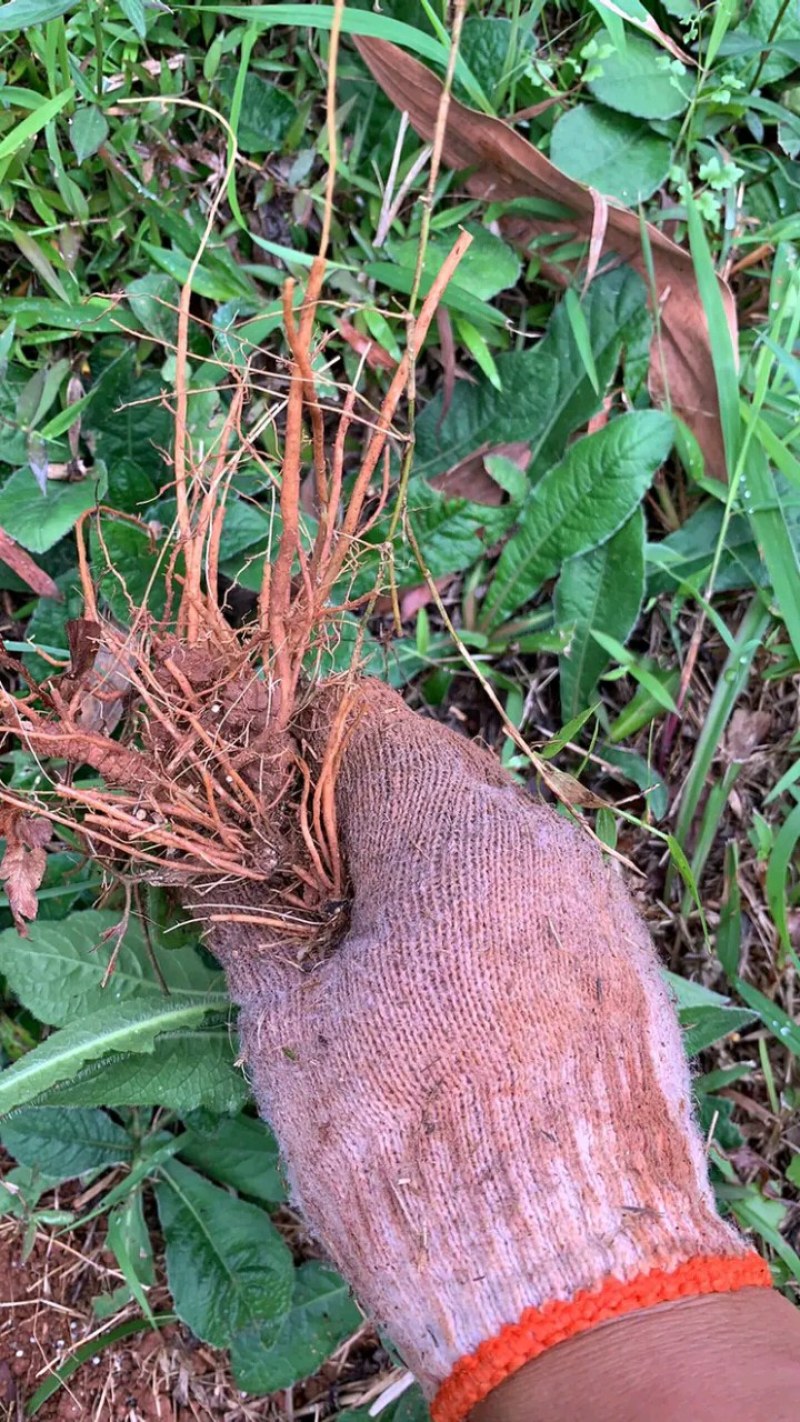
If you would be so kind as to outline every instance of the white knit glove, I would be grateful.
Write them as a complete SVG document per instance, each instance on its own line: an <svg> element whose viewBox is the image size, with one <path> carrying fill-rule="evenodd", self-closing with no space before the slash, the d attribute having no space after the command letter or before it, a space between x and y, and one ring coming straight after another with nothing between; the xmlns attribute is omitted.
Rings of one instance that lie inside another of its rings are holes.
<svg viewBox="0 0 800 1422"><path fill-rule="evenodd" d="M608 1317L675 1296L766 1282L765 1267L715 1211L700 1137L692 1120L689 1077L677 1024L650 941L618 874L581 830L513 784L490 755L409 709L379 683L363 682L337 787L337 817L353 890L351 930L329 959L307 972L296 967L292 950L238 924L218 930L210 945L225 964L232 993L241 1006L241 1040L260 1111L277 1132L296 1200L330 1256L351 1282L359 1301L388 1331L443 1419L459 1417L490 1387L550 1343ZM329 725L334 694L318 703L317 726ZM325 735L311 730L310 751L321 759Z"/></svg>

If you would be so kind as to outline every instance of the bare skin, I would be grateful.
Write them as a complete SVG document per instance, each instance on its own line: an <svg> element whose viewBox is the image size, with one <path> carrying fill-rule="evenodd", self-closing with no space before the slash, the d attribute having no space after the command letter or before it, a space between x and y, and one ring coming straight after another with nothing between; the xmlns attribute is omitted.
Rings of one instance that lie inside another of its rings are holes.
<svg viewBox="0 0 800 1422"><path fill-rule="evenodd" d="M747 1288L738 1293L715 1295L666 1304L613 1321L557 1346L509 1378L472 1411L469 1422L796 1422L800 1414L800 1311L776 1291Z"/></svg>

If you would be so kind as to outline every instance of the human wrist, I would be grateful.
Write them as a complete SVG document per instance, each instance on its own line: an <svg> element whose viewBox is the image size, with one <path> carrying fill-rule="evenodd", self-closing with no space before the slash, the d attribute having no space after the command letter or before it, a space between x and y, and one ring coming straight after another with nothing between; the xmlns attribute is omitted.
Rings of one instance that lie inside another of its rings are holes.
<svg viewBox="0 0 800 1422"><path fill-rule="evenodd" d="M470 1422L557 1422L591 1416L593 1422L713 1422L763 1422L795 1422L800 1391L800 1311L771 1288L745 1288L738 1291L682 1299L618 1317L555 1346L513 1374L470 1412Z"/></svg>

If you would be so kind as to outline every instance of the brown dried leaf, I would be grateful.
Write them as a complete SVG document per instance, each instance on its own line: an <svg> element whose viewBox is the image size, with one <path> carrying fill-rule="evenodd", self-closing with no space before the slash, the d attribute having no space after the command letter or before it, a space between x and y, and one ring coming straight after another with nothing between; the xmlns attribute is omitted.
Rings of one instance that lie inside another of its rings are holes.
<svg viewBox="0 0 800 1422"><path fill-rule="evenodd" d="M757 746L766 739L771 725L772 717L768 711L750 710L746 708L739 708L733 712L726 736L726 750L732 762L743 763L750 758Z"/></svg>
<svg viewBox="0 0 800 1422"><path fill-rule="evenodd" d="M499 506L503 500L503 491L487 470L485 460L489 455L499 455L513 463L522 471L526 470L530 460L530 448L526 442L511 442L495 445L485 445L429 481L431 485L450 498L458 497L489 506Z"/></svg>
<svg viewBox="0 0 800 1422"><path fill-rule="evenodd" d="M508 201L523 196L539 196L569 207L574 216L559 225L566 236L587 238L592 244L590 259L596 261L602 218L606 216L605 245L647 279L637 215L606 198L607 213L600 210L591 189L567 177L506 123L476 112L451 98L442 158L451 168L471 171L465 183L471 195L489 201ZM660 313L660 337L651 348L650 389L654 402L665 403L669 394L671 406L693 431L704 454L708 472L723 481L727 477L716 387L706 319L700 299L690 254L648 223ZM400 111L405 111L418 134L428 142L434 134L442 89L441 81L423 65L387 41L357 37L354 42L377 82ZM553 232L554 220L525 217L506 218L501 225L506 238L525 249L537 235ZM730 289L719 281L735 348L737 319ZM549 275L564 282L564 270L551 269Z"/></svg>
<svg viewBox="0 0 800 1422"><path fill-rule="evenodd" d="M8 899L16 928L21 936L27 936L27 921L35 920L38 910L36 892L43 878L46 866L46 847L52 835L52 828L49 820L41 816L29 817L17 809L6 808L0 818L0 826L5 834L6 846L0 866L0 880L5 882Z"/></svg>
<svg viewBox="0 0 800 1422"><path fill-rule="evenodd" d="M39 595L62 601L62 594L50 575L43 571L29 554L18 545L4 530L0 528L0 560L7 566L30 588Z"/></svg>

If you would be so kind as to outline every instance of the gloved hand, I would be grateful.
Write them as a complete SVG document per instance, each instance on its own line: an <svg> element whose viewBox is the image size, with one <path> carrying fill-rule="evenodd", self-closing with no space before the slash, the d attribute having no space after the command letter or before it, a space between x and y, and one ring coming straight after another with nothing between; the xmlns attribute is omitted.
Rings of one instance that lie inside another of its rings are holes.
<svg viewBox="0 0 800 1422"><path fill-rule="evenodd" d="M338 824L353 891L350 931L331 957L309 971L298 970L293 957L237 923L218 929L209 944L225 964L232 994L241 1006L240 1037L260 1111L276 1130L297 1204L367 1311L383 1324L431 1399L438 1422L455 1422L495 1386L544 1350L605 1320L681 1297L725 1292L770 1282L767 1267L715 1210L677 1022L650 941L620 877L585 834L511 782L491 755L407 709L397 695L374 681L358 688L336 792ZM321 695L309 732L310 752L320 760L338 694Z"/></svg>

